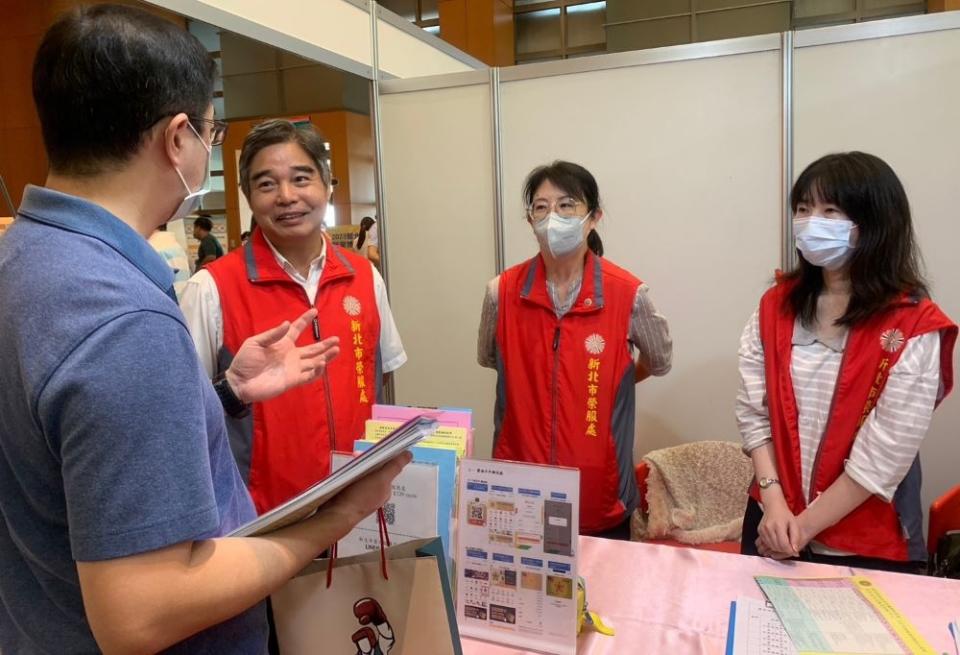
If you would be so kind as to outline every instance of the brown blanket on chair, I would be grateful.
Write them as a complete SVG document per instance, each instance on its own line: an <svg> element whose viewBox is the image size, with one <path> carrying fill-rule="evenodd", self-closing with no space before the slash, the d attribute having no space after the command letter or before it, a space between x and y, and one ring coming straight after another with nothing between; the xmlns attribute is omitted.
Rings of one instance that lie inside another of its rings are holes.
<svg viewBox="0 0 960 655"><path fill-rule="evenodd" d="M632 521L632 538L636 540L670 538L689 544L714 543L739 539L748 490L753 474L751 460L742 453L739 443L715 441L702 441L654 451L643 457L650 469L647 481L647 495L648 513L645 517L637 508Z"/></svg>

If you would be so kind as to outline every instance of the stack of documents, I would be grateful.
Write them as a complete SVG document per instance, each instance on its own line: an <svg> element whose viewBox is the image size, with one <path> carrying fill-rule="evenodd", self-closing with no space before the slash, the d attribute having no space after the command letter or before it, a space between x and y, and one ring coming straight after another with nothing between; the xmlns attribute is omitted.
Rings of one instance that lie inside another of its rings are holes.
<svg viewBox="0 0 960 655"><path fill-rule="evenodd" d="M767 603L741 597L732 605L727 646L727 655L884 655L939 655L881 591L866 577L792 579L757 575L756 579L767 598Z"/></svg>
<svg viewBox="0 0 960 655"><path fill-rule="evenodd" d="M797 651L772 605L768 602L747 597L739 597L736 601L731 603L729 628L727 640L726 655L797 655Z"/></svg>
<svg viewBox="0 0 960 655"><path fill-rule="evenodd" d="M377 442L400 425L414 416L425 415L435 419L438 423L438 429L428 438L423 441L421 446L451 450L455 451L458 459L471 456L473 435L472 424L472 414L470 410L443 408L435 409L377 404L373 406L371 419L366 422L364 441Z"/></svg>
<svg viewBox="0 0 960 655"><path fill-rule="evenodd" d="M315 514L319 507L353 482L373 472L414 444L432 434L438 427L437 421L430 416L415 416L395 429L391 434L361 455L349 461L343 466L299 495L237 529L227 536L238 537L262 535L303 520Z"/></svg>

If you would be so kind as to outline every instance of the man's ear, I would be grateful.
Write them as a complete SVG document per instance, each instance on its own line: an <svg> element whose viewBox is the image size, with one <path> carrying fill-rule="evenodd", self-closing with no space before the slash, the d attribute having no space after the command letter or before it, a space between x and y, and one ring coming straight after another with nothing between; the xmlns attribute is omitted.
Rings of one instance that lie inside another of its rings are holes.
<svg viewBox="0 0 960 655"><path fill-rule="evenodd" d="M184 155L186 132L190 130L187 124L190 120L185 113L179 113L172 118L163 130L161 136L163 143L165 153L173 165L180 168Z"/></svg>

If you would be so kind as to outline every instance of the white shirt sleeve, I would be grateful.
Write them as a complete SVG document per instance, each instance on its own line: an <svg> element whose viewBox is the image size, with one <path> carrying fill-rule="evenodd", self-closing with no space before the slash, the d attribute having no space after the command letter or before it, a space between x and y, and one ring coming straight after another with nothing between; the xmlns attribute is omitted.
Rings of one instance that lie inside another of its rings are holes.
<svg viewBox="0 0 960 655"><path fill-rule="evenodd" d="M908 471L928 430L940 388L940 333L933 331L910 339L896 364L891 368L887 382L875 406L858 432L844 471L860 485L889 502Z"/></svg>
<svg viewBox="0 0 960 655"><path fill-rule="evenodd" d="M374 277L374 287L380 320L380 344L383 372L387 373L397 370L408 360L391 310L384 281L379 271L370 263Z"/></svg>
<svg viewBox="0 0 960 655"><path fill-rule="evenodd" d="M772 440L765 383L765 366L764 353L759 334L759 310L756 310L743 330L738 353L738 364L740 379L736 400L736 418L743 442L743 451L748 454L753 450Z"/></svg>
<svg viewBox="0 0 960 655"><path fill-rule="evenodd" d="M216 373L218 354L223 344L223 320L218 288L214 279L208 271L202 269L187 281L180 300L180 305L201 363L211 380Z"/></svg>

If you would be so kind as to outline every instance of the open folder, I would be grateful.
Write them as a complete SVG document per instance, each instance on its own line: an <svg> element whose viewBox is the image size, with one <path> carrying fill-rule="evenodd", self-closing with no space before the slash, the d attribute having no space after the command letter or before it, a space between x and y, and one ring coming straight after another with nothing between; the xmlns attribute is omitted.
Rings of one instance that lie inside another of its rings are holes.
<svg viewBox="0 0 960 655"><path fill-rule="evenodd" d="M403 423L375 445L299 495L235 530L227 536L240 537L262 535L301 521L311 516L326 502L339 492L355 481L374 471L408 448L436 431L439 426L438 420L429 415L419 415Z"/></svg>

